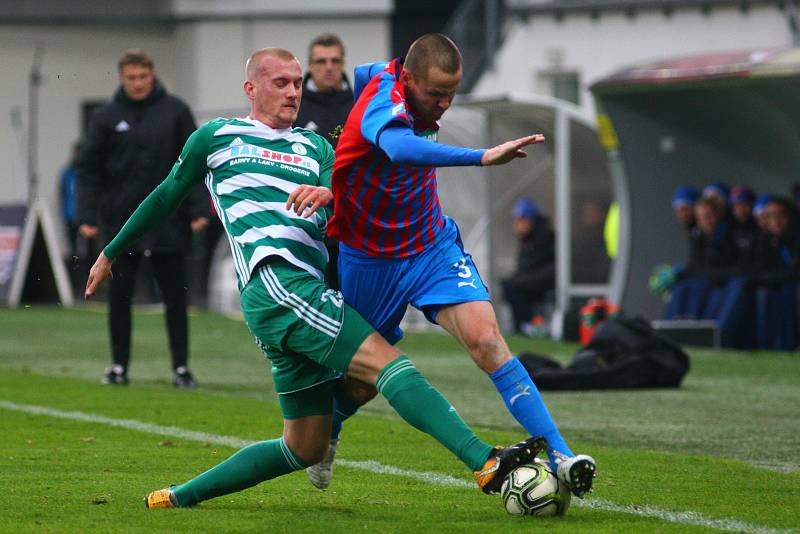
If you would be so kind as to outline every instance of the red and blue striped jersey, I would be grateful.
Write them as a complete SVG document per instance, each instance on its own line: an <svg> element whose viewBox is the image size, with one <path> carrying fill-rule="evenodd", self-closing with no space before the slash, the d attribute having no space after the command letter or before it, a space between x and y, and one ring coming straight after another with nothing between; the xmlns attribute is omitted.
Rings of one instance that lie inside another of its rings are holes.
<svg viewBox="0 0 800 534"><path fill-rule="evenodd" d="M334 195L334 214L328 225L328 234L353 249L373 257L394 258L407 257L421 252L434 242L445 221L440 206L437 192L435 167L420 167L393 163L378 145L380 134L389 124L396 123L411 128L416 136L436 142L438 125L423 125L415 122L405 98L405 91L400 79L402 60L396 59L387 64L362 65L356 69L355 88L357 100L346 122L336 148L336 158L332 175L332 188Z"/></svg>

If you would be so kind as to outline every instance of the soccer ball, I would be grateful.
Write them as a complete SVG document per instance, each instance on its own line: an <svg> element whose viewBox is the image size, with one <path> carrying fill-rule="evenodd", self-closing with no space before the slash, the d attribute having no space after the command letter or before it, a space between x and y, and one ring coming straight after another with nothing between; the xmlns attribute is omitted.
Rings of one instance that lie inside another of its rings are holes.
<svg viewBox="0 0 800 534"><path fill-rule="evenodd" d="M558 480L556 476L543 463L535 463L520 466L510 472L505 479L501 488L501 497L506 510L510 515L560 516L565 514L570 504L571 494L567 486Z"/></svg>

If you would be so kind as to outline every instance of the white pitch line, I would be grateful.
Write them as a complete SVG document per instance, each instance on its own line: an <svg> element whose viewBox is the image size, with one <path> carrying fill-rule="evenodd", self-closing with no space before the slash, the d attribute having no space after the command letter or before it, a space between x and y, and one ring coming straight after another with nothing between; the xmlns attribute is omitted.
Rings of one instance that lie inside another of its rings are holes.
<svg viewBox="0 0 800 534"><path fill-rule="evenodd" d="M189 430L171 426L165 426L128 419L119 419L77 411L65 411L42 406L19 404L8 401L0 400L0 408L32 414L41 415L84 422L100 424L148 433L185 439L193 441L218 444L234 448L241 448L254 442L234 437L224 436Z"/></svg>
<svg viewBox="0 0 800 534"><path fill-rule="evenodd" d="M178 427L161 425L128 419L119 419L77 411L66 411L43 406L20 404L0 399L0 408L12 411L105 425L147 433L205 443L211 443L239 449L254 442L236 437L219 435L189 430ZM774 529L733 519L713 519L692 511L680 512L665 510L647 505L623 505L599 499L592 498L587 500L573 500L573 505L594 509L623 513L657 519L672 523L691 525L722 531L749 534L788 534L797 531ZM447 475L409 470L387 465L374 461L356 461L336 458L337 465L378 474L401 476L440 486L475 489L474 483Z"/></svg>

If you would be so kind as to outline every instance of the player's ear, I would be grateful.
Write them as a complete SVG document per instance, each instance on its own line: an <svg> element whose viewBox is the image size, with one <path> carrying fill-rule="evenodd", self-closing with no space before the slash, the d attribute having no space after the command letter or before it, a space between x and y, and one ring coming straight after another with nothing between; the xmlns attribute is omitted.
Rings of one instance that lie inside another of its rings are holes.
<svg viewBox="0 0 800 534"><path fill-rule="evenodd" d="M403 69L400 74L400 80L403 85L407 86L412 85L414 80L413 77L412 73L406 69Z"/></svg>
<svg viewBox="0 0 800 534"><path fill-rule="evenodd" d="M255 85L251 80L246 80L243 85L243 89L248 99L252 101L255 97Z"/></svg>

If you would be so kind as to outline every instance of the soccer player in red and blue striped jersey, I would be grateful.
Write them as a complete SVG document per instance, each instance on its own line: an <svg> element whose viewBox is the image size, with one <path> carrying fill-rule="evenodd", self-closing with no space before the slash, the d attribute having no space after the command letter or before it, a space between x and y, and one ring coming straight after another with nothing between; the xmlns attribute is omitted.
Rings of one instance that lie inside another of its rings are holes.
<svg viewBox="0 0 800 534"><path fill-rule="evenodd" d="M355 71L355 94L357 99L338 142L332 180L335 212L328 226L329 235L340 240L340 287L346 301L357 310L392 344L403 337L399 325L409 303L424 312L427 318L452 334L468 351L476 365L489 375L512 414L530 434L547 438L550 464L578 497L591 490L595 467L594 459L585 455L575 456L561 436L533 382L521 363L513 356L500 333L488 292L469 254L463 248L456 223L441 212L436 186L436 167L503 164L526 155L521 148L545 141L542 135L531 135L487 149L471 149L437 144L438 121L451 104L462 76L461 56L455 44L442 34L428 34L414 41L405 59L360 66ZM330 453L335 452L342 421L358 409L356 403L338 395ZM310 478L319 488L329 484L332 456L310 470Z"/></svg>

